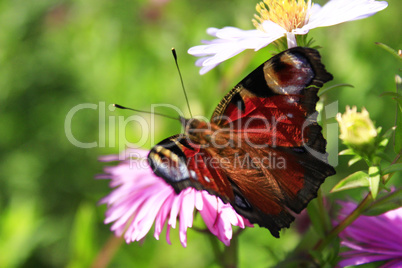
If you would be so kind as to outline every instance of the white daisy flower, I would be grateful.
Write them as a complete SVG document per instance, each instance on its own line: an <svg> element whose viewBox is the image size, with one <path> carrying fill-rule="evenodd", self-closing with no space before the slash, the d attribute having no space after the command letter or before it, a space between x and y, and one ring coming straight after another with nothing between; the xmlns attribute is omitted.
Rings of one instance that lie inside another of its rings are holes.
<svg viewBox="0 0 402 268"><path fill-rule="evenodd" d="M388 3L386 1L364 0L330 0L323 7L308 0L265 0L257 5L256 9L259 15L255 15L253 22L257 30L243 30L233 27L225 27L221 29L213 28L208 28L206 33L217 38L209 41L202 41L205 45L196 46L189 49L188 53L200 58L196 61L196 65L202 67L199 74L204 74L212 69L224 61L238 54L246 49L253 49L256 51L266 46L272 42L284 36L287 36L288 48L297 46L295 35L303 35L308 33L311 29L339 24L347 21L351 21L365 18L371 16L387 7Z"/></svg>

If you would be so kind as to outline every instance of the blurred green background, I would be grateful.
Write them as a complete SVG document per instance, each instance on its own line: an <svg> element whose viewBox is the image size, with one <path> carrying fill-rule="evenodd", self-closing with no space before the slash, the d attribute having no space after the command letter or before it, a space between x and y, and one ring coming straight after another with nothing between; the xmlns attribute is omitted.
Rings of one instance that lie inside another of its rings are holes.
<svg viewBox="0 0 402 268"><path fill-rule="evenodd" d="M251 20L256 2L235 0L212 1L178 0L174 1L142 0L130 1L88 0L54 1L42 0L30 1L15 0L0 2L0 208L0 267L90 267L107 242L116 244L116 252L109 267L185 267L191 265L198 267L214 266L213 253L207 237L189 229L188 248L181 248L176 230L171 235L173 246L168 245L162 234L160 242L149 235L143 243L121 244L113 240L109 227L103 224L105 205L98 206L97 202L110 192L107 181L94 179L95 174L101 174L104 164L97 161L98 156L118 152L124 145L118 137L126 137L130 142L137 143L142 140L139 133L146 136L145 148L181 130L180 124L158 117L154 133L144 130L136 123L121 124L118 117L132 115L126 111L111 111L108 104L115 103L149 111L152 103L165 103L179 107L188 115L180 83L170 49L176 47L193 114L209 116L224 94L248 73L271 56L274 47L268 47L256 53L244 53L224 63L217 69L203 76L198 76L198 68L194 66L195 58L186 53L187 49L209 38L204 31L209 27L234 26L245 29L252 29ZM340 83L351 83L355 88L339 88L325 95L326 104L338 101L339 112L343 112L346 105L366 106L377 126L388 129L394 124L395 104L389 97L379 97L382 92L395 90L394 76L400 67L397 60L373 43L382 42L396 49L402 49L402 33L400 17L402 10L402 0L388 0L389 7L373 17L328 28L315 29L309 33L321 47L322 60L335 78L329 85ZM267 267L275 264L297 245L300 237L294 229L283 231L281 240L274 239L266 229L252 228L240 236L240 265L251 264L255 267ZM65 123L68 112L79 104L93 105L77 111L71 119L71 133L79 142L98 142L94 148L78 148L66 138ZM347 169L347 157L340 157L336 176L328 178L324 186L325 193L339 180L354 170L365 168L363 164ZM336 162L338 147L336 132L329 140L330 161ZM171 109L159 109L168 114L175 115ZM106 115L104 123L99 121L100 114ZM394 176L394 183L402 177Z"/></svg>

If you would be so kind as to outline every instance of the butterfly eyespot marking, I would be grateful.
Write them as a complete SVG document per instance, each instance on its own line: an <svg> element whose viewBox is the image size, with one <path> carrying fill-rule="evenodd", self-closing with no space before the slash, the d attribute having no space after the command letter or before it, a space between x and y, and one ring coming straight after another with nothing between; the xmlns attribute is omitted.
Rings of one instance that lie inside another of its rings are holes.
<svg viewBox="0 0 402 268"><path fill-rule="evenodd" d="M295 116L293 114L289 113L287 115L288 118L293 118Z"/></svg>
<svg viewBox="0 0 402 268"><path fill-rule="evenodd" d="M234 202L238 207L242 209L249 210L251 211L252 209L251 205L249 203L246 199L241 196L237 194L235 194L235 198Z"/></svg>
<svg viewBox="0 0 402 268"><path fill-rule="evenodd" d="M204 180L209 183L211 182L209 178L206 176L204 176Z"/></svg>

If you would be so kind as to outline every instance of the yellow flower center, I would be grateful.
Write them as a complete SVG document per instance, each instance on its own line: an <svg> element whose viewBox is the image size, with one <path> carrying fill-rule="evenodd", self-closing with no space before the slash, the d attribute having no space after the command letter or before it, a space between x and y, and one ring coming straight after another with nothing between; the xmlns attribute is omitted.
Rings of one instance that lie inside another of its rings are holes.
<svg viewBox="0 0 402 268"><path fill-rule="evenodd" d="M258 4L257 3L256 9L259 15L254 15L255 19L252 20L255 27L260 30L264 31L262 24L265 21L271 21L279 25L289 32L295 29L300 28L305 25L308 21L308 11L311 7L311 0L306 1L304 0L264 0Z"/></svg>

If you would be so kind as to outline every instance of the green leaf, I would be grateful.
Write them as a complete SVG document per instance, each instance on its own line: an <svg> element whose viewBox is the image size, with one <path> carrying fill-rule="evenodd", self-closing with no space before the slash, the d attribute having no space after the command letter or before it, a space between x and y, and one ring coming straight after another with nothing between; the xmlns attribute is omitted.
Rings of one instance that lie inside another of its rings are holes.
<svg viewBox="0 0 402 268"><path fill-rule="evenodd" d="M384 148L388 145L389 139L390 138L386 138L382 140L381 141L379 144L379 146L384 147Z"/></svg>
<svg viewBox="0 0 402 268"><path fill-rule="evenodd" d="M384 139L388 139L392 137L392 135L394 132L396 128L397 127L392 127L384 133L382 137Z"/></svg>
<svg viewBox="0 0 402 268"><path fill-rule="evenodd" d="M348 161L348 166L351 166L362 159L362 157L357 155L355 156L351 159Z"/></svg>
<svg viewBox="0 0 402 268"><path fill-rule="evenodd" d="M385 196L380 198L372 203L366 210L363 214L369 216L375 216L380 215L388 211L402 207L402 188L399 189Z"/></svg>
<svg viewBox="0 0 402 268"><path fill-rule="evenodd" d="M400 55L399 57L398 51L395 50L387 45L382 43L376 42L376 46L377 45L390 53L399 60L402 61L402 57Z"/></svg>
<svg viewBox="0 0 402 268"><path fill-rule="evenodd" d="M395 98L399 98L401 97L398 93L390 92L385 92L379 95L382 96L390 96Z"/></svg>
<svg viewBox="0 0 402 268"><path fill-rule="evenodd" d="M329 215L328 210L325 206L321 190L319 190L318 193L317 198L316 198L310 202L309 206L307 207L307 211L309 215L314 231L323 239L332 227L331 220Z"/></svg>
<svg viewBox="0 0 402 268"><path fill-rule="evenodd" d="M94 243L95 209L93 205L86 203L82 203L77 210L76 215L74 220L73 229L70 235L71 241L71 257L67 266L68 268L72 268L89 267L95 255L95 247Z"/></svg>
<svg viewBox="0 0 402 268"><path fill-rule="evenodd" d="M394 160L390 158L389 155L381 151L378 151L374 154L379 157L383 160L387 161L391 163Z"/></svg>
<svg viewBox="0 0 402 268"><path fill-rule="evenodd" d="M31 253L38 245L43 234L40 229L39 226L42 220L35 201L22 199L24 198L15 197L11 201L8 207L7 207L2 210L0 226L0 249L2 253L0 257L0 267L22 267L32 253Z"/></svg>
<svg viewBox="0 0 402 268"><path fill-rule="evenodd" d="M380 134L382 131L382 127L381 126L376 129L378 135L380 135Z"/></svg>
<svg viewBox="0 0 402 268"><path fill-rule="evenodd" d="M355 155L355 152L351 149L346 149L340 152L339 151L339 155Z"/></svg>
<svg viewBox="0 0 402 268"><path fill-rule="evenodd" d="M399 163L391 165L386 168L384 168L382 173L383 175L399 171L402 171L402 163Z"/></svg>
<svg viewBox="0 0 402 268"><path fill-rule="evenodd" d="M369 185L369 179L368 181L369 176L368 174L362 171L358 171L341 180L338 184L334 186L331 192L337 192L349 189L357 188L362 187L368 187Z"/></svg>
<svg viewBox="0 0 402 268"><path fill-rule="evenodd" d="M369 167L369 183L370 189L373 199L376 199L378 192L380 181L380 170L378 166L371 166L373 167Z"/></svg>
<svg viewBox="0 0 402 268"><path fill-rule="evenodd" d="M314 200L311 201L307 208L307 211L312 224L313 228L319 236L319 237L323 238L325 235L325 226L321 219L322 219L321 215L320 214L320 210L317 202L315 198Z"/></svg>

